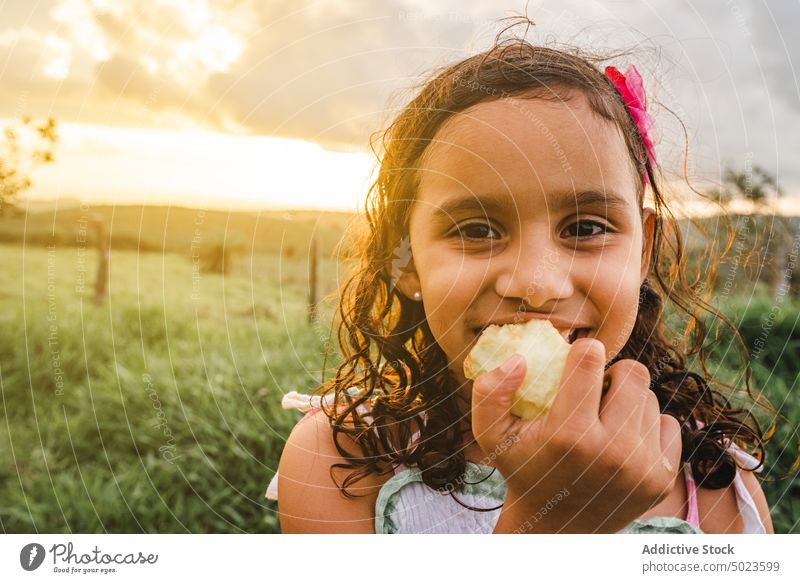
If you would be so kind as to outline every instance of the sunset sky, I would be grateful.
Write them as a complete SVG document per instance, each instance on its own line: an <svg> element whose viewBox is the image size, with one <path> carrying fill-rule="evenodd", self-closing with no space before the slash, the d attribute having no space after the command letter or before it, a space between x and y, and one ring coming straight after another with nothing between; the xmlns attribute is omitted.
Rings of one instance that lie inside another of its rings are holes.
<svg viewBox="0 0 800 583"><path fill-rule="evenodd" d="M374 163L367 142L412 95L411 87L431 68L485 48L498 30L498 19L524 10L526 2L390 0L386 1L220 0L6 0L0 4L0 119L4 125L25 115L57 117L60 137L55 164L36 171L30 198L196 205L224 208L355 208L363 198ZM718 179L724 163L741 169L749 160L774 171L790 197L800 194L800 37L795 33L800 17L798 2L733 1L723 2L546 0L528 2L528 13L538 24L528 38L593 48L633 48L630 58L642 72L652 101L660 101L676 113L689 129L692 176ZM659 156L667 171L678 172L682 148L680 127L666 109L653 107L660 137Z"/></svg>

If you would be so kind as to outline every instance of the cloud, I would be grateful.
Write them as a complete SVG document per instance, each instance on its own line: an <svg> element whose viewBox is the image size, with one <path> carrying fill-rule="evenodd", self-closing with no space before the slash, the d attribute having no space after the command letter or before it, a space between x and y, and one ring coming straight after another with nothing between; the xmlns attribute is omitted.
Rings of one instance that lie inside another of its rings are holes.
<svg viewBox="0 0 800 583"><path fill-rule="evenodd" d="M72 45L68 40L56 34L42 32L26 27L0 32L0 49L7 51L7 57L3 74L4 79L18 83L28 83L40 80L51 80L60 81L68 77L72 54Z"/></svg>
<svg viewBox="0 0 800 583"><path fill-rule="evenodd" d="M258 2L254 0L181 1L138 2L134 0L57 0L50 10L51 19L66 38L74 53L70 62L55 62L52 69L69 74L68 82L83 81L87 107L80 107L85 122L132 121L142 125L153 112L173 112L175 120L190 118L225 129L316 140L333 148L366 147L368 135L389 115L382 112L394 90L413 84L420 73L441 61L444 54L461 55L477 27L486 22L455 5L434 13L404 2L314 2L310 0ZM23 69L31 59L27 56L14 58ZM57 86L47 88L54 96ZM70 110L77 109L73 98Z"/></svg>
<svg viewBox="0 0 800 583"><path fill-rule="evenodd" d="M240 59L252 28L256 24L251 2L189 0L148 2L129 0L57 0L47 9L50 17L50 31L25 28L0 30L0 54L10 66L0 70L0 92L5 98L23 93L30 97L28 104L41 103L45 95L51 99L50 108L60 115L66 110L73 116L78 110L83 116L75 121L148 124L158 124L165 116L155 114L171 111L173 120L179 124L189 117L202 117L207 109L204 88L212 75L225 72ZM12 115L6 98L2 115ZM77 85L83 87L80 96L73 91Z"/></svg>
<svg viewBox="0 0 800 583"><path fill-rule="evenodd" d="M434 5L418 0L365 1L259 0L55 0L47 9L51 26L0 30L0 61L5 58L6 69L0 69L0 89L7 115L24 91L28 105L38 104L73 120L146 126L206 124L222 130L314 140L333 149L365 148L370 134L386 125L426 72L485 48L500 26L498 19L526 8L523 0L499 9L479 0L442 0ZM630 55L640 67L653 94L679 114L690 130L692 163L712 176L726 160L734 163L749 153L769 168L778 169L788 152L796 152L800 133L800 104L797 73L800 39L790 29L800 16L800 4L710 3L653 0L649 3L567 0L559 3L530 3L528 10L538 25L529 35L535 42L554 40L589 48L645 46ZM658 118L664 136L663 159L677 166L682 147L682 130L664 109ZM800 189L800 168L784 164L780 172L790 188Z"/></svg>
<svg viewBox="0 0 800 583"><path fill-rule="evenodd" d="M260 132L315 140L333 147L348 145L366 147L369 134L385 122L390 113L386 110L394 93L417 82L420 73L438 63L449 53L464 54L463 48L474 30L474 22L413 12L405 4L398 2L371 3L367 2L337 3L287 2L263 4L259 9L260 28L252 38L243 59L228 71L211 77L208 88L209 94L237 123Z"/></svg>
<svg viewBox="0 0 800 583"><path fill-rule="evenodd" d="M786 104L797 111L800 111L800 51L800 37L796 33L797 24L800 20L800 3L778 2L765 4L757 10L751 7L750 17L766 82L778 97L785 100Z"/></svg>

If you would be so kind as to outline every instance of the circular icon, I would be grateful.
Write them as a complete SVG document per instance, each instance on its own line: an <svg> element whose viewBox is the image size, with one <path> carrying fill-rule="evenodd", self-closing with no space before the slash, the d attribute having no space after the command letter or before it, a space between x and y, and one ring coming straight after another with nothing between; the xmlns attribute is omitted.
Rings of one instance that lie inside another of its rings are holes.
<svg viewBox="0 0 800 583"><path fill-rule="evenodd" d="M27 571L32 571L38 568L44 560L45 556L45 550L43 546L37 543L30 543L23 547L20 553L20 563L23 569Z"/></svg>

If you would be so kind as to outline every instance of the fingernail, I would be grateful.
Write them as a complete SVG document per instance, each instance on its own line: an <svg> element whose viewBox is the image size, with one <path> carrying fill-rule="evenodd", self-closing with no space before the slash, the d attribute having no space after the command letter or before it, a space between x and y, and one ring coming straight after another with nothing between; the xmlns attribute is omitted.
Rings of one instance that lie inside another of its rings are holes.
<svg viewBox="0 0 800 583"><path fill-rule="evenodd" d="M602 352L605 357L605 346L602 341L595 338L586 337L575 340L571 346L573 347L578 346L584 347L588 350L598 352Z"/></svg>
<svg viewBox="0 0 800 583"><path fill-rule="evenodd" d="M502 374L506 375L510 374L516 370L520 364L520 361L522 357L518 354L514 354L501 366L500 370Z"/></svg>
<svg viewBox="0 0 800 583"><path fill-rule="evenodd" d="M595 338L588 337L584 337L575 340L571 345L585 345L590 346L603 345L600 341Z"/></svg>

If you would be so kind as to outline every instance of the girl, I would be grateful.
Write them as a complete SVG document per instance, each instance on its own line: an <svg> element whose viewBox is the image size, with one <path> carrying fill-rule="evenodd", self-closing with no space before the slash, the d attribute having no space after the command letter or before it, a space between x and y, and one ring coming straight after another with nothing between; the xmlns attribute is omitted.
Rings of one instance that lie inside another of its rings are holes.
<svg viewBox="0 0 800 583"><path fill-rule="evenodd" d="M711 387L703 346L706 330L697 309L713 310L685 280L682 242L662 196L641 79L635 68L602 70L583 56L499 36L492 49L440 70L385 131L380 171L367 202L368 233L355 245L359 267L341 290L339 341L345 358L335 377L322 385L317 396L287 394L283 405L308 411L289 438L267 496L278 500L283 532L415 533L608 532L752 533L773 531L765 498L752 472L763 466L763 437L756 419ZM471 381L464 377L463 361L485 326L530 320L547 318L572 344L559 393L546 418L526 422L509 414L512 398L525 373L524 359L514 356L506 364ZM688 316L694 342L682 349L661 320L664 299ZM686 358L698 353L704 374L688 371Z"/></svg>

